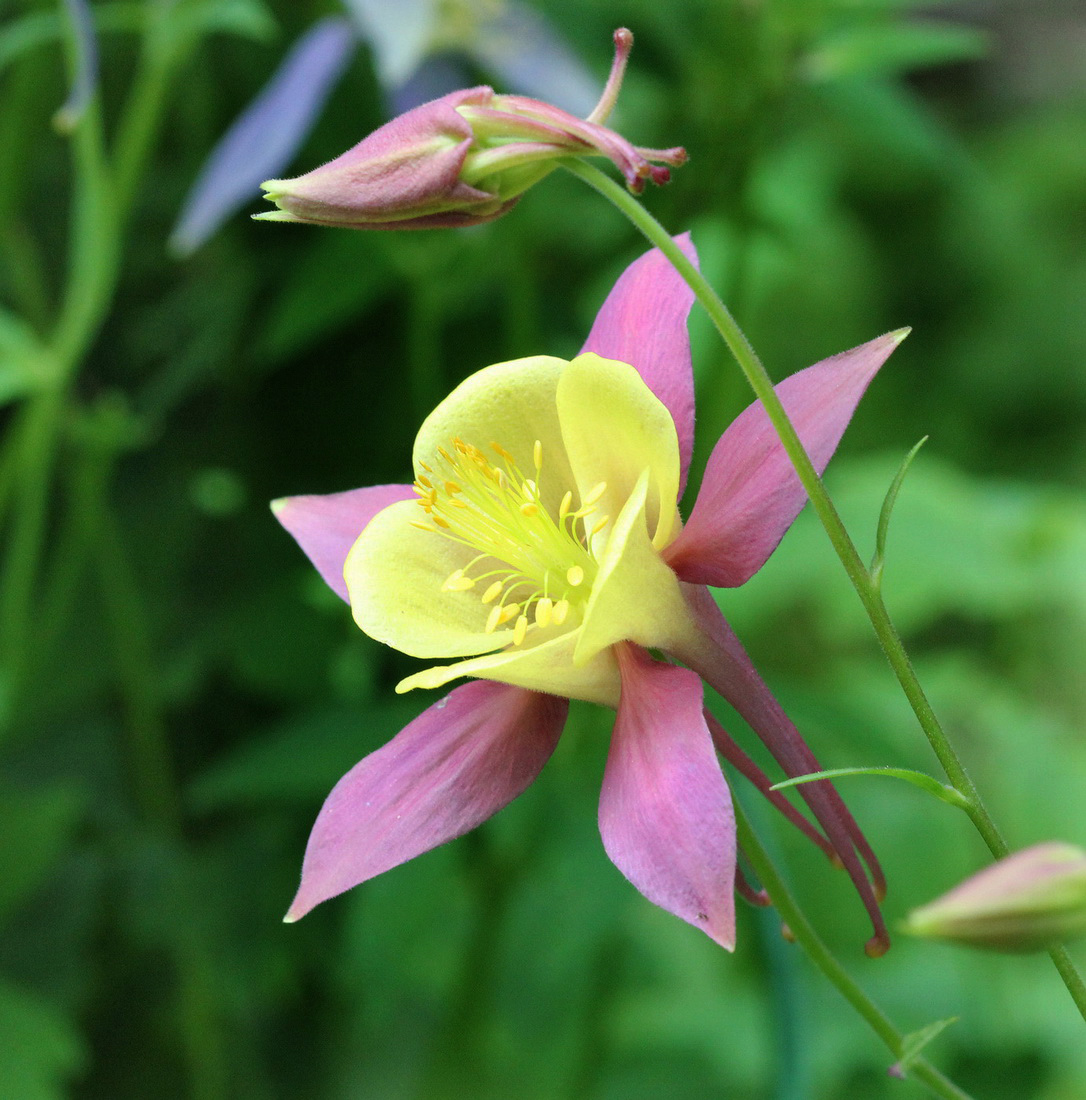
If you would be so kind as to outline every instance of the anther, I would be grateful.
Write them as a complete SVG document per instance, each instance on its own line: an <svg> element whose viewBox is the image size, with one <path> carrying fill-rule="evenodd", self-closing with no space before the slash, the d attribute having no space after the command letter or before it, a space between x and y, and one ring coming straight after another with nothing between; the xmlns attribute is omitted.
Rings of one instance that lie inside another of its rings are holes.
<svg viewBox="0 0 1086 1100"><path fill-rule="evenodd" d="M535 606L535 620L537 625L542 628L546 627L551 624L553 613L553 601L547 597L541 597L537 602Z"/></svg>
<svg viewBox="0 0 1086 1100"><path fill-rule="evenodd" d="M584 571L581 566L575 565L567 569L566 577L567 583L572 587L577 587L584 581Z"/></svg>
<svg viewBox="0 0 1086 1100"><path fill-rule="evenodd" d="M595 524L590 533L590 537L599 533L610 521L610 516L608 515L603 517Z"/></svg>
<svg viewBox="0 0 1086 1100"><path fill-rule="evenodd" d="M499 581L494 581L486 590L482 597L482 603L487 604L492 603L501 593L503 586L503 582Z"/></svg>
<svg viewBox="0 0 1086 1100"><path fill-rule="evenodd" d="M422 523L411 521L410 525L420 530L430 533L436 533L434 528Z"/></svg>
<svg viewBox="0 0 1086 1100"><path fill-rule="evenodd" d="M420 475L416 480L416 484L427 489L432 489L432 483L430 479L424 475Z"/></svg>
<svg viewBox="0 0 1086 1100"><path fill-rule="evenodd" d="M554 606L552 614L552 622L557 626L561 626L566 620L570 607L569 601L564 599L557 602Z"/></svg>
<svg viewBox="0 0 1086 1100"><path fill-rule="evenodd" d="M520 505L519 510L525 517L532 517L538 514L539 508L537 504L533 502L526 502Z"/></svg>
<svg viewBox="0 0 1086 1100"><path fill-rule="evenodd" d="M434 523L443 528L449 528L450 524L440 516L431 513L431 518Z"/></svg>
<svg viewBox="0 0 1086 1100"><path fill-rule="evenodd" d="M488 616L485 628L486 633L493 633L498 626L502 610L501 606L494 606L491 610Z"/></svg>
<svg viewBox="0 0 1086 1100"><path fill-rule="evenodd" d="M445 480L444 487L447 494L452 495L462 492L462 489L460 485L450 480Z"/></svg>
<svg viewBox="0 0 1086 1100"><path fill-rule="evenodd" d="M490 446L503 460L510 464L514 463L514 458L506 449L496 442L491 442Z"/></svg>
<svg viewBox="0 0 1086 1100"><path fill-rule="evenodd" d="M453 572L445 581L442 586L442 591L467 591L475 586L475 580L464 575L463 570L459 569Z"/></svg>
<svg viewBox="0 0 1086 1100"><path fill-rule="evenodd" d="M498 621L500 624L504 624L519 614L520 610L520 606L517 602L498 607L499 612Z"/></svg>
<svg viewBox="0 0 1086 1100"><path fill-rule="evenodd" d="M526 615L521 614L517 619L514 629L513 640L513 645L521 645L525 638L528 626L528 620Z"/></svg>
<svg viewBox="0 0 1086 1100"><path fill-rule="evenodd" d="M541 469L542 463L542 445L540 440L536 440L534 443L533 452L533 459L535 468L537 472Z"/></svg>
<svg viewBox="0 0 1086 1100"><path fill-rule="evenodd" d="M561 523L569 513L572 505L572 491L567 491L564 495L560 504L559 511L559 523Z"/></svg>
<svg viewBox="0 0 1086 1100"><path fill-rule="evenodd" d="M597 503L606 491L607 485L606 481L601 481L594 486L582 502L582 508L588 508Z"/></svg>

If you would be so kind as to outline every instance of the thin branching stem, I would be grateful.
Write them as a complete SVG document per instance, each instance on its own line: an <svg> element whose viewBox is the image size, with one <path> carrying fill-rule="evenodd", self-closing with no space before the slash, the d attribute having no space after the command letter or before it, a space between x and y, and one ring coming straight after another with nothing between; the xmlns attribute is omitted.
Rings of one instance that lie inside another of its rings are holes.
<svg viewBox="0 0 1086 1100"><path fill-rule="evenodd" d="M887 1047L896 1061L905 1054L905 1036L849 974L818 935L790 892L736 800L734 804L739 845L790 932L814 964L835 987ZM916 1059L908 1071L934 1095L952 1100L969 1100L969 1095L923 1059Z"/></svg>

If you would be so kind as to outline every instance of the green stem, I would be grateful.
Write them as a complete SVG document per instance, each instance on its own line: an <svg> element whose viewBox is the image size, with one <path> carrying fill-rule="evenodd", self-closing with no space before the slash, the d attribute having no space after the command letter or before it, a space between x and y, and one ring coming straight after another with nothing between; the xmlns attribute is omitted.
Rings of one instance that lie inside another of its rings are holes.
<svg viewBox="0 0 1086 1100"><path fill-rule="evenodd" d="M610 201L669 260L703 306L761 402L847 574L861 600L892 669L950 783L966 800L965 810L995 859L1008 855L1009 847L984 805L978 791L937 718L919 682L908 655L883 600L880 586L868 571L786 413L767 372L747 338L715 291L652 215L620 185L591 164L571 158L564 166ZM1086 1020L1086 995L1081 978L1068 955L1057 960L1055 952L1052 958L1081 1014Z"/></svg>
<svg viewBox="0 0 1086 1100"><path fill-rule="evenodd" d="M21 442L18 465L23 481L16 489L13 528L0 579L0 660L7 669L7 693L12 706L17 704L26 672L31 613L44 546L53 469L68 400L68 390L109 309L119 275L123 229L158 125L174 55L158 18L147 28L140 67L127 101L112 169L106 158L100 104L96 95L87 106L72 135L74 165L67 283L49 348L49 380L22 410L17 427ZM69 68L76 70L78 43L69 35Z"/></svg>
<svg viewBox="0 0 1086 1100"><path fill-rule="evenodd" d="M881 1009L852 978L818 935L789 891L736 800L734 804L739 845L771 899L774 906L796 941L815 965L884 1043L897 1061L903 1056L905 1037ZM922 1058L912 1062L909 1072L927 1087L932 1094L950 1100L970 1100L970 1096Z"/></svg>

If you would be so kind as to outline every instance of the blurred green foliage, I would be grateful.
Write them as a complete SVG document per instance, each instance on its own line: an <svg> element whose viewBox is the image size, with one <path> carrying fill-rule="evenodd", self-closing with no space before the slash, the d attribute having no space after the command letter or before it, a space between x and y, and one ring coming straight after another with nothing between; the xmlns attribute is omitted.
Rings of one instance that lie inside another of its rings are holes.
<svg viewBox="0 0 1086 1100"><path fill-rule="evenodd" d="M67 92L54 6L9 0L0 34L0 515L9 574L34 483L46 502L26 629L18 634L18 599L0 607L22 671L4 681L0 756L0 1092L17 1100L144 1097L249 1098L809 1098L921 1096L920 1086L886 1078L886 1053L779 935L772 915L744 909L734 958L641 899L604 857L594 823L608 717L575 707L567 736L536 786L484 828L282 927L309 825L333 781L426 705L390 692L408 662L361 636L265 509L268 498L404 479L416 422L456 381L485 364L526 354L575 352L612 278L643 247L617 215L568 177L548 179L506 219L465 233L365 234L234 222L184 263L164 246L185 194L212 144L268 78L292 40L331 6L308 1L206 0L99 5L103 112L114 140L141 28L153 19L178 41L155 138L139 179L114 290L67 394L53 461L34 468L27 424L49 377L42 356L64 287L71 162L49 119ZM927 433L890 523L885 591L931 697L1015 848L1050 837L1086 843L1086 231L1086 68L1024 48L1084 21L1072 3L913 4L905 0L537 0L554 25L603 80L614 26L628 24L638 39L616 126L645 145L686 144L692 160L646 202L669 228L692 229L707 270L776 377L901 324L915 327L863 403L827 482L861 548L871 551L880 502L903 454ZM906 1031L958 1016L928 1053L976 1097L1069 1100L1086 1094L1081 1023L1045 959L986 958L904 939L877 964L862 957L863 917L845 882L740 789L821 932ZM819 526L805 513L765 570L720 603L824 764L936 768ZM963 816L904 785L857 777L841 787L890 872L892 920L983 864L987 856ZM382 120L382 94L363 50L296 161L301 171L341 151ZM702 317L694 318L701 456L749 395Z"/></svg>

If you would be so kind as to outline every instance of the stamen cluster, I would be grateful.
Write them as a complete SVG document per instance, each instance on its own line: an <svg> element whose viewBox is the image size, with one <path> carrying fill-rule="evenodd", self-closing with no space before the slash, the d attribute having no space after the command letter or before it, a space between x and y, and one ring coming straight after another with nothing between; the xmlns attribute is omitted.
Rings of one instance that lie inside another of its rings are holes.
<svg viewBox="0 0 1086 1100"><path fill-rule="evenodd" d="M593 517L607 485L601 481L586 494L577 510L573 508L573 492L566 490L555 518L545 506L541 492L544 448L538 439L533 446L533 477L523 474L511 453L494 441L489 446L497 461L478 447L455 436L450 442L451 449L438 447L437 468L424 462L413 487L427 520L413 523L416 528L441 535L479 552L466 565L453 571L442 584L442 591L463 592L489 581L481 593L481 603L491 605L485 628L487 634L513 621L513 645L522 645L530 630L560 627L583 610L597 573L597 564L590 551L591 539L610 522L610 516Z"/></svg>

